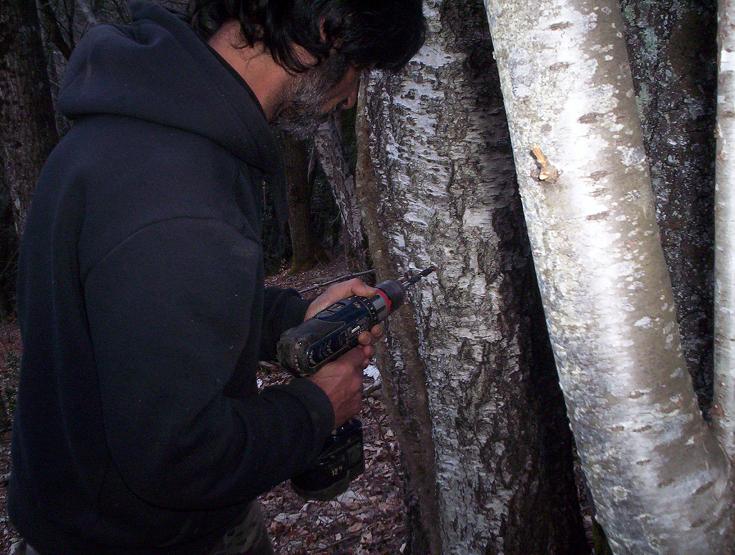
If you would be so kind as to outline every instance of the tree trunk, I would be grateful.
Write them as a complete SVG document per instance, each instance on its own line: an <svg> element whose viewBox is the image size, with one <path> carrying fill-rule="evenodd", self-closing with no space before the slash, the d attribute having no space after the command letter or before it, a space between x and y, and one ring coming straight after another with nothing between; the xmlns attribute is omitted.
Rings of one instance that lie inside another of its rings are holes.
<svg viewBox="0 0 735 555"><path fill-rule="evenodd" d="M4 164L0 162L0 323L14 313L15 281L17 270L17 262L19 238L14 228L14 221L12 209L12 204L3 174Z"/></svg>
<svg viewBox="0 0 735 555"><path fill-rule="evenodd" d="M358 189L373 260L383 277L435 263L439 271L412 290L410 307L396 314L388 324L387 350L381 359L388 404L406 461L409 484L418 502L423 529L416 535L429 546L422 550L418 541L412 546L415 553L586 553L571 469L569 434L563 419L563 408L553 376L550 384L542 361L533 361L530 316L531 269L502 101L481 1L431 0L424 4L430 27L425 47L400 75L375 74L371 77L359 135ZM551 445L566 442L565 464L560 464Z"/></svg>
<svg viewBox="0 0 735 555"><path fill-rule="evenodd" d="M55 126L44 53L40 37L40 29L35 4L26 0L6 0L0 12L0 143L2 147L0 158L4 165L4 181L11 200L15 230L20 235L24 227L25 220L39 172L49 153L58 140Z"/></svg>
<svg viewBox="0 0 735 555"><path fill-rule="evenodd" d="M713 258L714 228L713 224L715 147L714 140L716 72L715 40L716 30L716 0L675 0L664 2L653 0L622 0L623 15L626 21L626 37L642 124L644 143L650 166L656 211L664 253L671 278L685 359L693 379L700 406L708 409L712 398L713 284Z"/></svg>
<svg viewBox="0 0 735 555"><path fill-rule="evenodd" d="M619 4L613 0L486 0L502 83L527 225L557 365L578 450L602 524L616 553L727 553L732 545L732 495L728 478L729 464L700 414L681 350L672 292L656 223L651 183L638 120Z"/></svg>
<svg viewBox="0 0 735 555"><path fill-rule="evenodd" d="M716 431L721 444L732 460L735 459L735 348L735 263L735 171L735 153L731 150L735 145L735 0L721 0L719 8L719 77L717 119L718 140L716 161L717 169L717 180L715 218L716 241L715 270L715 375L714 394L715 406L712 412Z"/></svg>
<svg viewBox="0 0 735 555"><path fill-rule="evenodd" d="M402 452L402 460L406 469L406 499L409 527L409 554L420 555L427 554L438 555L442 553L439 531L435 524L439 520L436 490L437 486L431 418L428 409L428 397L424 365L419 353L416 325L413 315L405 309L395 313L386 324L388 350L378 348L385 405L390 415ZM376 201L380 186L373 162L370 144L371 128L368 122L367 97L368 92L367 83L363 82L359 96L356 134L358 157L356 171L357 194L364 218L372 259L382 278L395 277L392 258L389 253L390 247L378 226L378 205Z"/></svg>
<svg viewBox="0 0 735 555"><path fill-rule="evenodd" d="M289 229L292 249L291 272L296 273L310 269L321 259L325 256L313 232L310 219L310 204L313 185L309 173L309 157L308 146L305 141L298 141L285 134L280 134L283 148L284 165L288 186Z"/></svg>
<svg viewBox="0 0 735 555"><path fill-rule="evenodd" d="M358 205L354 174L349 167L343 152L343 140L338 128L335 116L320 127L314 139L319 163L332 188L335 200L340 212L344 233L347 258L355 270L363 270L367 268L367 262L365 256L364 236L359 205Z"/></svg>

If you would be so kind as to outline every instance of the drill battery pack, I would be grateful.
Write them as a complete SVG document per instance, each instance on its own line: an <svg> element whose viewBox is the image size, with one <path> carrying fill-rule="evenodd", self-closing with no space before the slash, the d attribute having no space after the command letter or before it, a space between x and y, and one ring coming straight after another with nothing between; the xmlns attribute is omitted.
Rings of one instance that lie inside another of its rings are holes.
<svg viewBox="0 0 735 555"><path fill-rule="evenodd" d="M325 501L330 500L345 492L353 479L364 472L363 440L362 423L358 420L353 418L338 429L328 439L316 462L305 472L291 479L291 486L296 493L305 499Z"/></svg>

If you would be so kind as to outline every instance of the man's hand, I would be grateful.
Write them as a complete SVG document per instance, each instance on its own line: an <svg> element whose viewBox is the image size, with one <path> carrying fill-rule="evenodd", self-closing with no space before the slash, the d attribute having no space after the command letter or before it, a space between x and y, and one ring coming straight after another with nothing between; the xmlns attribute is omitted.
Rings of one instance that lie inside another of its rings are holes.
<svg viewBox="0 0 735 555"><path fill-rule="evenodd" d="M335 427L339 427L352 417L359 413L361 409L362 397L363 371L370 361L363 353L363 348L358 347L349 351L336 360L324 366L316 373L308 378L323 390L331 401L335 417Z"/></svg>
<svg viewBox="0 0 735 555"><path fill-rule="evenodd" d="M331 401L335 416L335 426L339 427L350 418L360 412L362 397L363 372L374 353L373 345L382 335L384 328L380 325L376 325L368 332L363 332L358 338L360 346L351 350L336 360L324 366L309 379L323 389ZM354 279L333 285L312 302L308 308L305 316L306 320L338 301L353 296L372 297L376 290L368 286L361 279Z"/></svg>
<svg viewBox="0 0 735 555"><path fill-rule="evenodd" d="M304 320L308 320L322 310L330 306L340 300L353 296L371 297L376 294L376 289L368 286L361 280L356 278L351 280L335 284L328 288L310 304L306 312ZM371 346L383 335L383 329L382 325L376 325L370 331L361 333L358 339L366 359L370 359L374 353L374 348Z"/></svg>

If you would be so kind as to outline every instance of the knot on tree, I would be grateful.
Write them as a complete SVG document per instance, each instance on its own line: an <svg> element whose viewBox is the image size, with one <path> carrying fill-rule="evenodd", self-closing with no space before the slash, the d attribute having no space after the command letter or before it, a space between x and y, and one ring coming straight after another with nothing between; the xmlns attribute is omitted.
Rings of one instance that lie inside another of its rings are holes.
<svg viewBox="0 0 735 555"><path fill-rule="evenodd" d="M545 183L554 183L558 180L560 173L549 161L543 152L540 146L536 145L532 148L531 153L535 160L537 167L532 172L532 177L538 181Z"/></svg>

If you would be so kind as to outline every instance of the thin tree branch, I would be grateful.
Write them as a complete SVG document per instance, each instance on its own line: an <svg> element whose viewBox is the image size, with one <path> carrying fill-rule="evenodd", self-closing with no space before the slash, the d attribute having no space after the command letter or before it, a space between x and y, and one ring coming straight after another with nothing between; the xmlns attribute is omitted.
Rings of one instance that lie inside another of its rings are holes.
<svg viewBox="0 0 735 555"><path fill-rule="evenodd" d="M371 269L363 272L348 274L339 277L325 282L319 283L304 289L297 291L301 294L307 293L321 288L332 284L340 282L370 274L375 273L375 269Z"/></svg>

